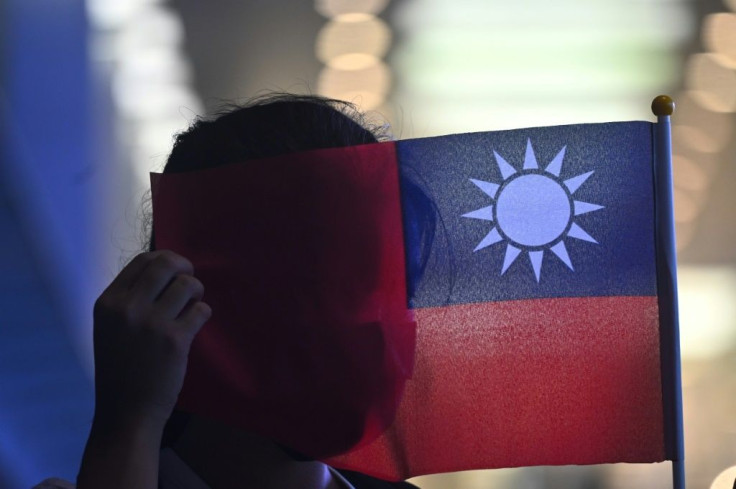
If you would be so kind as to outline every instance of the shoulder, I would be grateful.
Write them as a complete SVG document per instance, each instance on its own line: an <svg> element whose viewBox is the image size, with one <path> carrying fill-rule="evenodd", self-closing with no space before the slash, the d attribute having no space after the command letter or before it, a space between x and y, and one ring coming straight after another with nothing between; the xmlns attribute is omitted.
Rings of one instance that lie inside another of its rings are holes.
<svg viewBox="0 0 736 489"><path fill-rule="evenodd" d="M379 479L356 472L344 470L337 470L355 489L417 489L417 487L407 482L392 482Z"/></svg>
<svg viewBox="0 0 736 489"><path fill-rule="evenodd" d="M68 481L62 479L56 478L48 478L43 481L32 488L33 489L75 489L75 485Z"/></svg>

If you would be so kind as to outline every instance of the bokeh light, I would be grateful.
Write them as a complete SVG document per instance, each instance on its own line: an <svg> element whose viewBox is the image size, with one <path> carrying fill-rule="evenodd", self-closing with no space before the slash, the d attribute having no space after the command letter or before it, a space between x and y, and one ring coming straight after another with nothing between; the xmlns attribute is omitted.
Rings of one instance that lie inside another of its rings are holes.
<svg viewBox="0 0 736 489"><path fill-rule="evenodd" d="M392 40L391 30L386 22L375 16L387 6L388 1L316 0L315 9L330 20L322 28L317 37L315 49L317 58L325 65L320 72L317 81L317 90L320 95L343 100L353 103L363 111L369 111L380 108L385 112L392 112L391 107L385 104L391 89L392 78L391 71L383 59L389 50Z"/></svg>
<svg viewBox="0 0 736 489"><path fill-rule="evenodd" d="M732 13L722 12L721 13L711 14L704 19L703 24L703 41L705 46L713 52L722 55L723 59L723 63L732 68L736 68L736 14Z"/></svg>
<svg viewBox="0 0 736 489"><path fill-rule="evenodd" d="M377 15L383 10L389 2L389 0L316 0L315 4L315 8L319 13L328 18L333 18L344 14L359 13Z"/></svg>
<svg viewBox="0 0 736 489"><path fill-rule="evenodd" d="M674 183L675 187L694 192L701 192L706 190L709 184L709 177L705 170L692 160L680 155L675 155L673 159Z"/></svg>
<svg viewBox="0 0 736 489"><path fill-rule="evenodd" d="M683 267L678 271L679 281L679 308L681 332L681 350L684 358L711 358L728 352L736 342L736 330L733 326L736 322L736 303L733 299L736 295L736 274L733 270L716 267Z"/></svg>
<svg viewBox="0 0 736 489"><path fill-rule="evenodd" d="M720 54L708 53L700 53L692 56L688 63L686 74L686 85L692 92L693 98L704 107L715 112L733 112L736 108L736 72L728 66L728 60Z"/></svg>
<svg viewBox="0 0 736 489"><path fill-rule="evenodd" d="M725 470L717 476L711 485L709 489L733 489L736 485L736 465Z"/></svg>
<svg viewBox="0 0 736 489"><path fill-rule="evenodd" d="M730 114L712 111L699 104L692 92L684 91L677 95L677 108L673 117L674 131L680 126L688 127L684 134L672 138L679 143L685 144L705 153L712 153L722 151L732 139L734 128L733 118ZM691 140L688 134L693 138Z"/></svg>
<svg viewBox="0 0 736 489"><path fill-rule="evenodd" d="M674 206L675 222L686 222L693 221L697 216L700 210L698 201L694 198L692 193L687 192L678 188L674 188Z"/></svg>
<svg viewBox="0 0 736 489"><path fill-rule="evenodd" d="M391 43L391 33L386 23L377 17L361 14L344 14L326 24L318 35L316 43L317 58L325 64L329 64L336 58L348 56L363 58L370 57L379 59L384 57Z"/></svg>
<svg viewBox="0 0 736 489"><path fill-rule="evenodd" d="M341 70L328 67L323 69L318 80L318 85L320 94L333 98L354 102L364 110L375 109L383 103L391 85L391 74L384 62L379 62L367 68L354 70Z"/></svg>

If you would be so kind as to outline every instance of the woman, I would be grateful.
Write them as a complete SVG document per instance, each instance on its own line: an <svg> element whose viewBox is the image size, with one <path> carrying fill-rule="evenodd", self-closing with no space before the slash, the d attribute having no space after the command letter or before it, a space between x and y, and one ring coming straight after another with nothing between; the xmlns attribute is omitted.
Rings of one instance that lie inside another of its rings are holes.
<svg viewBox="0 0 736 489"><path fill-rule="evenodd" d="M337 489L371 487L414 487L406 483L388 483L359 474L336 471L269 439L207 418L174 411L185 376L191 343L213 312L204 300L204 288L188 258L167 250L154 250L138 255L118 275L94 305L94 332L96 403L94 419L77 481L77 489L114 488L201 488L224 489L232 487ZM178 136L163 173L194 171L308 150L358 145L387 139L382 129L371 129L350 104L310 96L271 95L230 111L211 121L197 121L189 130ZM45 487L63 487L49 482Z"/></svg>

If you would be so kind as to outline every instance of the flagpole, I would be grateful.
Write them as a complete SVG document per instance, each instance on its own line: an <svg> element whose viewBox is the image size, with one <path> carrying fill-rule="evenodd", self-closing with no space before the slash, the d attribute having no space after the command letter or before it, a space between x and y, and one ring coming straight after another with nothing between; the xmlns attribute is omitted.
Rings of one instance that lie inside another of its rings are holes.
<svg viewBox="0 0 736 489"><path fill-rule="evenodd" d="M665 427L665 443L667 456L672 462L673 488L678 489L685 489L681 375L676 268L675 236L673 214L673 194L670 117L676 108L674 102L669 96L659 95L652 101L652 111L657 117L654 139L655 163L655 184L656 204L655 208L659 310L660 312L663 400Z"/></svg>

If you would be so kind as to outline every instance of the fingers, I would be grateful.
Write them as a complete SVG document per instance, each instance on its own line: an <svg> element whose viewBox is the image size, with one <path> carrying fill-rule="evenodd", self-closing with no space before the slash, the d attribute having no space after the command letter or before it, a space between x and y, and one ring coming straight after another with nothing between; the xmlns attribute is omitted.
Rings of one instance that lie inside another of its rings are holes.
<svg viewBox="0 0 736 489"><path fill-rule="evenodd" d="M156 252L155 256L150 260L145 268L140 272L138 277L129 289L129 294L134 301L140 301L146 303L152 302L158 298L177 275L193 275L193 266L187 259L170 251L163 250Z"/></svg>
<svg viewBox="0 0 736 489"><path fill-rule="evenodd" d="M192 338L211 316L212 312L210 307L205 302L191 302L185 309L177 319L177 321L182 329L186 331Z"/></svg>
<svg viewBox="0 0 736 489"><path fill-rule="evenodd" d="M129 263L123 268L117 276L107 288L105 292L116 295L120 293L124 293L134 288L143 279L145 281L144 273L155 274L165 273L166 269L170 267L181 270L181 273L192 273L193 267L189 261L177 254L168 250L159 250L151 252L142 253L138 255ZM153 270L148 269L153 266Z"/></svg>
<svg viewBox="0 0 736 489"><path fill-rule="evenodd" d="M199 302L203 296L204 288L200 281L190 275L186 275L180 274L171 281L156 301L155 306L157 313L164 318L169 319L178 318L186 306L192 302Z"/></svg>
<svg viewBox="0 0 736 489"><path fill-rule="evenodd" d="M132 326L136 324L157 324L176 323L179 328L191 329L195 334L211 314L209 306L201 302L204 291L202 283L193 276L193 266L186 258L167 250L158 251L140 254L125 267L99 299L95 309L114 311Z"/></svg>
<svg viewBox="0 0 736 489"><path fill-rule="evenodd" d="M204 293L204 287L201 282L191 275L180 274L174 277L155 301L152 316L155 322L172 323L174 327L180 330L188 336L190 341L212 314L209 306L201 301Z"/></svg>

